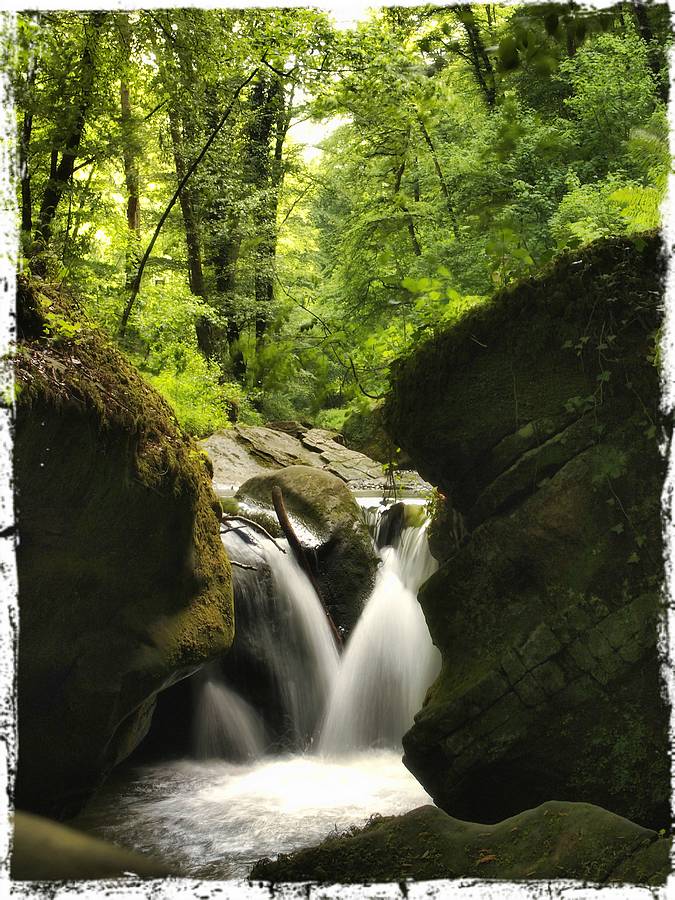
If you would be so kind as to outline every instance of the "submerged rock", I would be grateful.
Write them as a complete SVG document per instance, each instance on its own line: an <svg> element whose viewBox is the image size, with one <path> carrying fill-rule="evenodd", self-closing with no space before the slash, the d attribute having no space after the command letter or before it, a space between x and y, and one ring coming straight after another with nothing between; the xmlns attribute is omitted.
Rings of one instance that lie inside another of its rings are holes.
<svg viewBox="0 0 675 900"><path fill-rule="evenodd" d="M634 243L627 239L606 240L560 260L545 276L527 281L467 314L459 323L399 364L386 410L387 425L424 475L435 483L448 500L435 525L434 550L445 540L443 567L423 587L420 598L434 641L443 654L443 669L404 743L405 761L440 806L453 815L492 822L553 797L599 803L644 824L658 827L668 820L669 770L666 708L661 696L656 636L661 604L662 561L660 503L665 467L660 453L659 374L654 363L656 333L661 321L663 257L660 239L651 235Z"/></svg>
<svg viewBox="0 0 675 900"><path fill-rule="evenodd" d="M178 873L161 861L96 838L72 828L44 818L23 812L16 812L13 817L14 829L12 854L10 868L12 879L22 881L50 881L104 879L118 879L124 876L136 876L151 878L164 878Z"/></svg>
<svg viewBox="0 0 675 900"><path fill-rule="evenodd" d="M420 807L402 816L376 817L362 829L327 838L322 844L271 860L260 860L251 872L251 879L279 882L309 881L351 883L470 878L511 880L528 879L577 879L597 883L633 882L654 885L663 884L669 873L669 840L601 808L590 804L550 801L492 826L460 821L431 806Z"/></svg>
<svg viewBox="0 0 675 900"><path fill-rule="evenodd" d="M254 477L241 486L236 498L242 503L254 508L253 515L262 513L266 524L273 528L272 488L280 486L289 516L299 539L308 552L310 560L315 559L317 578L324 601L336 625L348 633L353 628L367 598L372 590L378 561L361 511L349 488L336 476L326 471L306 466L292 466L269 475Z"/></svg>
<svg viewBox="0 0 675 900"><path fill-rule="evenodd" d="M19 280L19 344L16 360L18 394L15 445L15 471L19 532L18 561L20 624L18 680L19 742L17 801L22 807L60 817L74 812L107 771L133 751L148 729L158 691L229 648L233 637L232 587L229 563L221 542L210 482L203 455L176 423L170 408L115 349L71 319L67 302L54 291Z"/></svg>

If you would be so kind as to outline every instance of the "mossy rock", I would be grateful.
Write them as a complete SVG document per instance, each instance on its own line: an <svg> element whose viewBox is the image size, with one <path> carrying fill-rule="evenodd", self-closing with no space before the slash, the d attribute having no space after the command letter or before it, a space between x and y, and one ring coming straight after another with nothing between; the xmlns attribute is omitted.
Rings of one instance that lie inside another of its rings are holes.
<svg viewBox="0 0 675 900"><path fill-rule="evenodd" d="M164 878L168 876L178 874L162 861L126 849L83 833L60 823L24 812L16 812L13 817L14 831L10 870L12 879L20 881L43 881L117 879L127 876L151 878Z"/></svg>
<svg viewBox="0 0 675 900"><path fill-rule="evenodd" d="M404 742L405 762L443 809L456 816L493 822L552 797L596 803L650 827L661 827L669 817L669 775L667 713L661 694L656 637L663 579L660 504L665 468L659 449L659 373L654 364L655 337L661 321L663 258L660 237L650 234L634 242L625 238L603 241L557 262L546 274L501 293L399 364L386 410L391 433L409 450L420 472L439 486L447 501L434 524L434 549L445 562L419 594L433 640L443 655L443 668Z"/></svg>
<svg viewBox="0 0 675 900"><path fill-rule="evenodd" d="M419 347L392 367L392 386L382 413L387 432L411 457L422 477L441 489L458 511L468 516L485 488L529 451L538 448L588 412L596 413L601 406L603 417L620 415L611 401L631 393L633 407L639 406L641 396L650 408L658 391L658 372L644 358L655 350L654 337L660 325L665 256L661 236L651 233L637 239L615 238L599 241L580 252L564 255L543 274L498 293L493 299L468 311L458 322ZM544 468L559 465L565 451L555 446L548 448ZM545 474L539 466L539 479Z"/></svg>
<svg viewBox="0 0 675 900"><path fill-rule="evenodd" d="M663 885L669 872L669 840L659 839L659 835L595 805L550 801L492 826L458 820L431 806L420 807L402 816L376 817L362 829L326 839L322 844L271 860L260 860L252 870L251 879L278 882L316 881L326 883L368 883L461 878L514 880L576 879L599 884L621 882Z"/></svg>
<svg viewBox="0 0 675 900"><path fill-rule="evenodd" d="M169 407L121 355L96 332L76 324L67 297L19 279L19 341L15 365L18 391L15 448L15 471L19 533L18 562L20 622L18 685L19 711L19 763L16 800L25 808L58 817L74 812L109 769L132 751L147 731L157 692L231 646L234 632L230 565L220 539L216 503L202 454L177 424Z"/></svg>
<svg viewBox="0 0 675 900"><path fill-rule="evenodd" d="M308 466L291 466L267 475L254 477L242 485L237 494L237 499L256 508L255 512L246 511L245 515L253 515L278 534L272 504L272 488L280 487L288 514L301 542L315 562L319 585L325 602L335 622L346 634L353 628L372 589L378 561L361 511L352 493L341 479L329 472Z"/></svg>

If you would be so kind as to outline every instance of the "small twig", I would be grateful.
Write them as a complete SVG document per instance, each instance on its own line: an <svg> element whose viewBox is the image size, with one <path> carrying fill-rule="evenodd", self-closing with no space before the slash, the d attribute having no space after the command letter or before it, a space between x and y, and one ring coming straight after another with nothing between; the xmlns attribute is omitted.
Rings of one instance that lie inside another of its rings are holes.
<svg viewBox="0 0 675 900"><path fill-rule="evenodd" d="M286 550L278 544L275 538L261 525L254 521L238 515L223 515L220 521L224 523L233 520L238 520L244 523L253 529L258 531L270 540L282 553L286 553ZM228 530L240 531L242 530L233 527Z"/></svg>
<svg viewBox="0 0 675 900"><path fill-rule="evenodd" d="M255 566L246 564L230 559L230 565L243 569L257 571L257 567Z"/></svg>

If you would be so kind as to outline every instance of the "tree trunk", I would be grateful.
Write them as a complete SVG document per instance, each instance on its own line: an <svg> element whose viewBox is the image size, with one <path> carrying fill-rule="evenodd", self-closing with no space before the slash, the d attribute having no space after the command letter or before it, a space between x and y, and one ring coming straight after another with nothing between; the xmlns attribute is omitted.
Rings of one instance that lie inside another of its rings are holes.
<svg viewBox="0 0 675 900"><path fill-rule="evenodd" d="M407 206L403 205L407 230L409 234L414 254L418 257L422 255L422 252L416 232L414 224L414 220ZM394 195L398 194L401 188L403 176L405 169L406 163L404 158L396 172L394 190ZM419 183L416 176L413 183L416 187L416 201L419 201Z"/></svg>
<svg viewBox="0 0 675 900"><path fill-rule="evenodd" d="M25 112L19 139L19 167L21 190L21 231L24 242L30 241L33 228L32 211L32 194L30 164L30 145L32 136L33 120L32 106L33 102L32 93L36 78L36 66L34 61L29 67L26 79L26 89Z"/></svg>
<svg viewBox="0 0 675 900"><path fill-rule="evenodd" d="M196 296L205 297L205 291L199 222L197 214L194 193L190 187L186 185L180 193L179 199L185 231L188 263L188 278L191 291ZM177 178L180 183L185 177L187 169L183 146L183 139L174 106L169 108L169 119L175 167Z"/></svg>
<svg viewBox="0 0 675 900"><path fill-rule="evenodd" d="M45 260L36 256L46 250L51 239L54 217L64 192L72 177L92 98L95 76L95 59L101 28L106 18L106 12L90 12L84 25L84 46L80 64L79 87L72 124L66 134L63 148L53 147L50 174L43 196L37 225L35 231L35 239L31 254L37 257L34 261L32 267L34 273L43 277L46 273ZM59 149L61 154L58 160Z"/></svg>
<svg viewBox="0 0 675 900"><path fill-rule="evenodd" d="M232 219L228 231L227 237L223 238L218 248L218 252L214 259L216 270L216 289L222 297L222 311L227 320L226 335L232 367L233 376L242 383L246 374L246 364L243 354L240 349L235 347L241 336L239 324L237 320L235 304L236 270L240 252L242 238L238 222Z"/></svg>
<svg viewBox="0 0 675 900"><path fill-rule="evenodd" d="M441 191L445 200L446 208L449 214L451 224L455 238L459 240L459 234L458 225L454 208L441 166L431 137L422 119L418 119L422 134L430 152L435 170L440 183Z"/></svg>
<svg viewBox="0 0 675 900"><path fill-rule="evenodd" d="M136 142L135 126L132 109L129 82L124 71L120 79L120 117L123 147L122 157L127 193L127 225L128 229L125 266L127 290L133 284L140 259L141 222L140 215L140 184L139 155ZM127 14L119 14L117 18L118 29L127 68L130 64L131 56L131 31Z"/></svg>
<svg viewBox="0 0 675 900"><path fill-rule="evenodd" d="M667 104L669 92L669 86L668 79L663 77L664 76L659 47L654 41L654 37L646 6L639 0L633 0L632 7L637 25L637 29L647 48L648 54L648 62L655 79L659 95L662 101Z"/></svg>
<svg viewBox="0 0 675 900"><path fill-rule="evenodd" d="M248 141L246 161L248 180L259 194L254 216L256 234L260 241L255 256L256 341L259 345L263 341L268 325L269 311L274 292L274 266L276 254L277 232L276 225L279 197L283 176L283 145L289 122L285 105L284 89L280 78L276 76L270 80L261 77L256 84L251 96L252 118L248 130ZM270 150L273 132L275 140L273 154Z"/></svg>
<svg viewBox="0 0 675 900"><path fill-rule="evenodd" d="M32 215L32 204L31 181L29 158L30 143L32 134L33 117L32 113L26 112L24 116L20 137L19 154L19 165L21 184L21 231L26 237L30 237L33 228Z"/></svg>
<svg viewBox="0 0 675 900"><path fill-rule="evenodd" d="M140 181L138 157L133 138L133 119L131 107L129 83L123 78L120 84L121 121L124 138L123 161L128 198L127 203L127 224L130 231L140 238L141 221L140 216Z"/></svg>
<svg viewBox="0 0 675 900"><path fill-rule="evenodd" d="M462 11L461 20L464 29L467 36L472 63L477 81L486 98L488 104L491 108L495 106L496 92L494 70L483 41L471 7L462 5L456 8Z"/></svg>

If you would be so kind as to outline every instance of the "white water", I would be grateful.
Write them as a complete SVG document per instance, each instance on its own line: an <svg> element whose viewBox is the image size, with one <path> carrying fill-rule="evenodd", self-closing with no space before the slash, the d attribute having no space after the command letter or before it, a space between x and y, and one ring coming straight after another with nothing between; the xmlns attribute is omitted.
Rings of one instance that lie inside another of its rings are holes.
<svg viewBox="0 0 675 900"><path fill-rule="evenodd" d="M265 738L264 725L252 707L223 683L211 669L200 686L195 716L194 741L196 756L201 759L225 758L236 761L252 760L262 756L265 748Z"/></svg>
<svg viewBox="0 0 675 900"><path fill-rule="evenodd" d="M369 747L399 747L403 734L412 726L414 714L420 709L427 689L438 673L440 666L440 655L431 641L425 619L416 597L417 589L438 567L429 551L424 527L406 527L395 539L395 544L380 549L381 563L374 590L348 642L331 695L319 743L320 752L332 755Z"/></svg>
<svg viewBox="0 0 675 900"><path fill-rule="evenodd" d="M281 635L276 634L270 652L276 678L295 736L302 738L313 733L324 709L338 671L339 655L326 614L310 582L289 551L282 555L272 547L266 546L265 550L267 561L271 568L273 584L273 596L278 604L283 605L286 627Z"/></svg>
<svg viewBox="0 0 675 900"><path fill-rule="evenodd" d="M269 723L277 738L289 749L304 749L309 745L323 714L337 672L339 657L331 629L322 606L307 577L296 562L285 541L260 541L256 532L247 531L227 533L224 542L232 558L255 567L255 571L235 569L237 602L235 629L239 630L233 662L235 668L256 673L264 691L267 709L274 708L274 721ZM225 751L221 757L232 759Z"/></svg>
<svg viewBox="0 0 675 900"><path fill-rule="evenodd" d="M121 773L93 800L75 824L128 847L148 852L176 865L183 874L215 878L245 877L257 859L317 843L333 831L364 824L372 814L397 815L431 800L401 762L401 737L410 726L439 667L439 655L433 646L415 592L437 566L427 547L425 527L411 527L392 534L393 546L380 548L381 562L374 589L340 659L325 613L312 587L290 553L283 554L270 542L263 544L240 532L225 537L231 557L255 565L257 572L238 570L238 617L244 658L259 660L290 738L288 745L303 750L320 734L319 753L266 757L265 724L248 699L246 684L233 691L213 667L201 679L195 731L195 753L203 761L185 760ZM260 577L264 562L272 583ZM367 516L376 533L377 513Z"/></svg>
<svg viewBox="0 0 675 900"><path fill-rule="evenodd" d="M261 760L254 764L236 765L223 760L206 762L184 761L139 769L122 784L109 781L74 824L114 842L154 855L178 867L182 874L196 877L225 879L246 877L257 859L315 844L334 832L365 824L373 814L396 815L432 801L401 763L398 751L370 751L329 762L312 754Z"/></svg>

